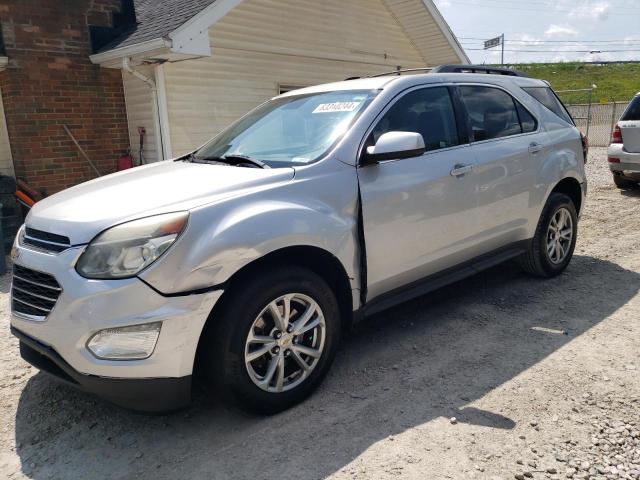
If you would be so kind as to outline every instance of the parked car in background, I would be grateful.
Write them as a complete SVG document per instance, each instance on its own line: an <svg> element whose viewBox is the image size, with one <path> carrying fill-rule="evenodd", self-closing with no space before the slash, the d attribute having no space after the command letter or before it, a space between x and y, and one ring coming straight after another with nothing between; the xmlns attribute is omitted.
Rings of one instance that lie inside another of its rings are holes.
<svg viewBox="0 0 640 480"><path fill-rule="evenodd" d="M613 174L613 179L616 186L622 189L637 188L640 181L640 91L630 103L613 130L612 142L608 149L608 160L609 166Z"/></svg>
<svg viewBox="0 0 640 480"><path fill-rule="evenodd" d="M424 75L383 75L295 90L264 103L201 148L178 159L136 168L78 185L35 204L13 248L12 325L24 359L72 384L130 408L160 411L181 407L189 403L193 375L199 373L215 395L229 395L250 410L275 413L307 397L330 369L343 328L362 318L510 259L519 259L525 270L540 277L553 277L563 272L571 260L576 242L578 219L586 195L585 144L563 105L546 82L487 67L446 66Z"/></svg>

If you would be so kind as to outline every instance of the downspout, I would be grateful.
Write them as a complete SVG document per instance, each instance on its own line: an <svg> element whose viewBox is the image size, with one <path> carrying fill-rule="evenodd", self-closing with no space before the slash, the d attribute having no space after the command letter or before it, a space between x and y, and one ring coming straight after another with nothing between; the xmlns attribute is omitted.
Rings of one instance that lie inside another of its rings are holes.
<svg viewBox="0 0 640 480"><path fill-rule="evenodd" d="M156 149L159 160L165 160L163 144L164 144L163 138L163 134L160 122L159 106L158 101L158 90L155 81L131 67L129 57L122 57L122 69L144 82L150 87L152 96L152 102L153 120L155 125L156 135Z"/></svg>
<svg viewBox="0 0 640 480"><path fill-rule="evenodd" d="M154 66L155 81L157 88L157 95L160 129L162 133L162 140L163 154L165 159L169 159L173 158L170 127L169 112L167 97L165 72L163 63L159 63Z"/></svg>

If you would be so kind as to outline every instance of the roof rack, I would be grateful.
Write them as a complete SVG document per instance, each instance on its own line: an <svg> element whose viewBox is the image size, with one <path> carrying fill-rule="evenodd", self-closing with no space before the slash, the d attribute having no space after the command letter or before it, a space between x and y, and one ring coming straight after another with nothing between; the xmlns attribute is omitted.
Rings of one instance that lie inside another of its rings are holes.
<svg viewBox="0 0 640 480"><path fill-rule="evenodd" d="M484 74L491 74L508 76L523 77L529 78L529 76L521 72L505 68L495 67L483 65L452 65L442 65L434 67L415 68L405 69L399 69L372 75L365 78L373 78L394 75L400 75L404 73L416 73L420 72L429 73L461 73ZM345 81L354 80L362 78L356 76L345 79Z"/></svg>
<svg viewBox="0 0 640 480"><path fill-rule="evenodd" d="M430 73L468 73L491 74L522 77L527 77L529 76L521 72L505 68L495 67L483 65L442 65L432 69Z"/></svg>
<svg viewBox="0 0 640 480"><path fill-rule="evenodd" d="M431 73L433 69L432 67L426 67L422 68L399 69L396 70L372 75L367 78L373 78L392 75L399 75L403 73L413 73L420 72Z"/></svg>

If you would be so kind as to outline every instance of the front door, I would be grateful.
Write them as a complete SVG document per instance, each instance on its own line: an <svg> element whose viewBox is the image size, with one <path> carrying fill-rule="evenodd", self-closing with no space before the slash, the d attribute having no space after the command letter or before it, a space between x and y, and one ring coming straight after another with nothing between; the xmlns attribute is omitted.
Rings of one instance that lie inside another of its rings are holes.
<svg viewBox="0 0 640 480"><path fill-rule="evenodd" d="M382 134L392 131L418 132L423 136L427 150L424 155L407 159L383 161L378 164L362 166L358 169L363 213L364 234L366 243L368 300L389 291L470 259L473 255L473 244L478 225L475 215L476 205L473 152L458 133L455 110L449 88L444 86L415 89L405 94L390 107L374 127L367 140L367 145L373 145Z"/></svg>

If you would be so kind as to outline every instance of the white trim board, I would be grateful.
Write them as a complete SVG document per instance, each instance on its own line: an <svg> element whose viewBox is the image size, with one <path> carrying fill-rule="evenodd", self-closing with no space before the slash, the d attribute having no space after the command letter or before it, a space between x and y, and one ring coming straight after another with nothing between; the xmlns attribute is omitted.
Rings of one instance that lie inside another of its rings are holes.
<svg viewBox="0 0 640 480"><path fill-rule="evenodd" d="M228 13L242 2L242 0L217 0L190 19L168 35L172 42L171 52L194 55L211 56L211 49L209 35L209 28L214 25Z"/></svg>
<svg viewBox="0 0 640 480"><path fill-rule="evenodd" d="M433 1L434 0L422 0L425 7L427 9L434 20L439 27L445 37L460 59L461 63L471 64L471 62L469 58L453 33L450 27Z"/></svg>
<svg viewBox="0 0 640 480"><path fill-rule="evenodd" d="M7 175L14 175L14 168L10 143L6 122L3 104L2 92L0 89L0 173Z"/></svg>

